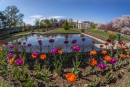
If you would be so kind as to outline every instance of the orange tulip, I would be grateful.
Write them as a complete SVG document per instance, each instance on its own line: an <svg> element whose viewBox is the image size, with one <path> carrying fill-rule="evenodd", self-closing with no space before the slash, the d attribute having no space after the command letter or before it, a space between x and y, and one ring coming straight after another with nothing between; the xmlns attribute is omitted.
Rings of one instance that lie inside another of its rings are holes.
<svg viewBox="0 0 130 87"><path fill-rule="evenodd" d="M21 53L17 55L20 57L18 58L22 58L22 53Z"/></svg>
<svg viewBox="0 0 130 87"><path fill-rule="evenodd" d="M32 58L36 58L38 57L32 54L32 56L31 54Z"/></svg>
<svg viewBox="0 0 130 87"><path fill-rule="evenodd" d="M119 54L120 58L124 58L125 57L124 54Z"/></svg>
<svg viewBox="0 0 130 87"><path fill-rule="evenodd" d="M104 57L104 60L108 62L111 60L111 57L107 55L107 56Z"/></svg>
<svg viewBox="0 0 130 87"><path fill-rule="evenodd" d="M57 51L59 52L57 53L62 54L63 52L63 50L61 49Z"/></svg>
<svg viewBox="0 0 130 87"><path fill-rule="evenodd" d="M3 50L1 46L0 49L1 50Z"/></svg>
<svg viewBox="0 0 130 87"><path fill-rule="evenodd" d="M105 55L106 53L107 55L107 51L106 50L102 50L102 52L101 53Z"/></svg>
<svg viewBox="0 0 130 87"><path fill-rule="evenodd" d="M91 52L90 50L90 55L96 55L98 53L94 50L92 50Z"/></svg>
<svg viewBox="0 0 130 87"><path fill-rule="evenodd" d="M63 48L60 46L56 48L59 50L61 50Z"/></svg>
<svg viewBox="0 0 130 87"><path fill-rule="evenodd" d="M13 49L16 51L19 49L16 47Z"/></svg>
<svg viewBox="0 0 130 87"><path fill-rule="evenodd" d="M46 60L46 54L42 54L40 57L40 59L44 60L45 58Z"/></svg>
<svg viewBox="0 0 130 87"><path fill-rule="evenodd" d="M13 64L14 62L14 58L11 58L9 61L10 64Z"/></svg>
<svg viewBox="0 0 130 87"><path fill-rule="evenodd" d="M117 49L120 49L122 47L119 45L117 45Z"/></svg>
<svg viewBox="0 0 130 87"><path fill-rule="evenodd" d="M128 49L129 48L128 45L125 45L125 48Z"/></svg>
<svg viewBox="0 0 130 87"><path fill-rule="evenodd" d="M128 54L124 57L129 58L130 58L130 54L129 56Z"/></svg>
<svg viewBox="0 0 130 87"><path fill-rule="evenodd" d="M128 49L124 49L125 52L128 52Z"/></svg>
<svg viewBox="0 0 130 87"><path fill-rule="evenodd" d="M97 62L95 59L91 59L90 61L90 65L93 66L94 66L98 63Z"/></svg>
<svg viewBox="0 0 130 87"><path fill-rule="evenodd" d="M66 73L66 78L68 82L74 82L76 79L76 75L72 73L68 73L67 75Z"/></svg>
<svg viewBox="0 0 130 87"><path fill-rule="evenodd" d="M73 47L75 46L71 46L71 49L75 48Z"/></svg>
<svg viewBox="0 0 130 87"><path fill-rule="evenodd" d="M3 44L0 46L4 47L7 45Z"/></svg>
<svg viewBox="0 0 130 87"><path fill-rule="evenodd" d="M123 43L123 45L126 45L126 43Z"/></svg>

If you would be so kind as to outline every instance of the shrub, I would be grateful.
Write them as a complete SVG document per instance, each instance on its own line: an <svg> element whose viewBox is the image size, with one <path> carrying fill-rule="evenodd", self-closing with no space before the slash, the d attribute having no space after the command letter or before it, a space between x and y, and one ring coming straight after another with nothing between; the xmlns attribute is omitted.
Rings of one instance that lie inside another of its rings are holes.
<svg viewBox="0 0 130 87"><path fill-rule="evenodd" d="M40 29L43 31L41 32L45 32L46 29L44 28Z"/></svg>
<svg viewBox="0 0 130 87"><path fill-rule="evenodd" d="M84 31L85 33L85 29L81 29L82 34Z"/></svg>
<svg viewBox="0 0 130 87"><path fill-rule="evenodd" d="M109 33L108 38L112 40L113 42L116 38L116 34L112 33Z"/></svg>
<svg viewBox="0 0 130 87"><path fill-rule="evenodd" d="M24 27L23 27L22 31L25 32L31 30L31 27L30 26L26 26Z"/></svg>

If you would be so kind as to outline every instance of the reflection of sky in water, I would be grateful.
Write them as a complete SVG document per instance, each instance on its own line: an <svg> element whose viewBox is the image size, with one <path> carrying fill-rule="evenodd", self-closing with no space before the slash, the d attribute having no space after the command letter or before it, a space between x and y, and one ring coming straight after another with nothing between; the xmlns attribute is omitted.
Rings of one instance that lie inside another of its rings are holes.
<svg viewBox="0 0 130 87"><path fill-rule="evenodd" d="M32 34L33 35L22 36L14 40L8 42L11 42L16 43L20 41L21 42L26 42L27 44L30 43L33 45L38 45L38 40L42 40L44 46L45 45L51 45L51 43L49 43L49 40L53 38L55 40L53 44L55 45L53 46L61 46L66 45L64 43L65 39L66 41L65 34L59 34L55 35L57 34L48 35L44 35ZM72 45L71 41L75 39L77 40L77 43L75 44L80 45L82 45L83 44L82 40L82 36L81 38L80 34L67 34L69 43L68 44L68 45ZM86 39L84 42L84 45L87 45L92 44L92 39L86 36L83 37ZM95 42L98 43L100 42Z"/></svg>

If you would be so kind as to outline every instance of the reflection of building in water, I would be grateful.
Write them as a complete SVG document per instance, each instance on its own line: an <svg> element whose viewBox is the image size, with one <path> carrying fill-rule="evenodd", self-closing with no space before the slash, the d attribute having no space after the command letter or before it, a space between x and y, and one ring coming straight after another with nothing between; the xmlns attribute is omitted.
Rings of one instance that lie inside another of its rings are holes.
<svg viewBox="0 0 130 87"><path fill-rule="evenodd" d="M90 23L89 21L78 21L78 25L77 23L78 29L90 29L91 28Z"/></svg>
<svg viewBox="0 0 130 87"><path fill-rule="evenodd" d="M80 37L84 37L84 35L82 34L80 34Z"/></svg>

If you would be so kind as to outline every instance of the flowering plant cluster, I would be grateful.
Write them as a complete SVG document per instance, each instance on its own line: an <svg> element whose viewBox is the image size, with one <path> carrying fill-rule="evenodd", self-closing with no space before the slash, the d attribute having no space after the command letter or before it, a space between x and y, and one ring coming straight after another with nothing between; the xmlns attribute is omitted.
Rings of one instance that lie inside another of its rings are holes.
<svg viewBox="0 0 130 87"><path fill-rule="evenodd" d="M100 51L97 51L97 50L93 48L90 52L84 52L82 47L78 45L77 44L75 39L70 42L70 43L74 44L71 47L72 52L71 53L67 53L67 48L69 41L67 40L63 41L64 45L66 45L66 51L63 50L61 46L55 47L53 47L54 39L50 39L49 41L52 45L52 49L46 53L42 52L40 48L39 51L29 51L32 53L27 53L25 48L25 44L28 48L31 48L32 44L24 42L18 42L18 45L22 47L22 52L20 52L18 47L12 44L8 47L12 50L10 51L6 50L6 48L5 48L7 44L2 43L0 47L0 63L2 72L6 74L6 76L10 78L10 76L9 72L13 74L13 80L25 80L25 82L21 83L23 86L32 87L37 82L33 82L37 79L43 80L43 81L46 85L46 87L49 87L49 83L51 83L51 78L52 78L56 79L60 77L64 77L67 81L64 83L74 85L79 80L82 72L86 76L87 76L89 72L91 75L96 74L97 76L95 80L91 83L91 85L93 84L97 85L100 81L100 77L104 75L105 80L108 84L108 82L113 79L112 74L117 70L121 70L119 69L130 63L130 48L129 44L126 43L122 41L118 41L118 43L116 46L109 38L104 44L100 45ZM11 70L6 69L5 65L8 65L9 63ZM42 46L43 44L42 40L38 40L39 45ZM117 77L120 77L124 74L121 73L117 74ZM85 68L90 68L90 72L87 71L87 74ZM87 38L82 38L83 45L86 39ZM107 71L111 71L110 74L106 74ZM84 71L79 70L81 69L82 70L85 66ZM94 44L94 41L91 42ZM110 48L113 47L112 49ZM115 47L116 49L113 48ZM30 76L35 76L33 77Z"/></svg>

